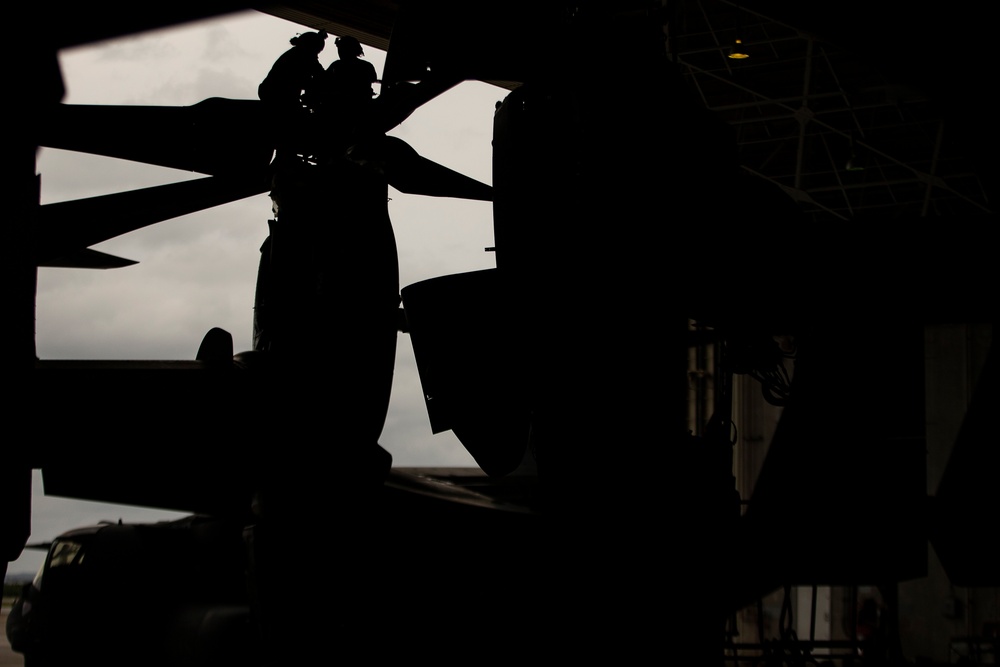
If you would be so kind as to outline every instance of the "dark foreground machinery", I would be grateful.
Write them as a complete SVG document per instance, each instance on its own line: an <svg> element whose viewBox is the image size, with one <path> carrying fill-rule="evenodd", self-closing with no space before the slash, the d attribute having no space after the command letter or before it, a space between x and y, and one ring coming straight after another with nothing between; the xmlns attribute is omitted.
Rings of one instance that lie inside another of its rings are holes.
<svg viewBox="0 0 1000 667"><path fill-rule="evenodd" d="M151 602L178 592L154 576L155 593L117 583L99 609L136 630L97 646L104 663L133 665L138 651L155 664L295 664L325 654L463 662L483 658L585 658L631 662L664 656L679 664L820 658L819 650L847 648L839 659L904 664L903 635L921 635L922 620L905 616L909 581L980 589L998 586L995 524L997 449L989 420L998 407L994 325L995 126L980 110L979 40L961 39L907 64L894 49L914 41L859 5L801 12L769 3L632 2L513 2L479 5L438 2L286 3L263 9L316 29L336 29L388 51L381 89L362 125L333 143L299 124L289 152L272 161L273 136L252 131L268 118L254 100L210 100L190 108L79 108L61 104L58 48L247 7L237 3L179 4L96 21L93 8L66 10L69 29L26 44L28 98L12 140L16 210L5 281L10 325L2 328L13 396L4 409L10 432L23 442L4 463L0 504L5 558L16 559L28 537L31 469L42 469L46 494L183 510L221 523L225 537L208 558L225 562L229 616ZM33 336L35 275L39 266L114 267L130 263L88 249L101 239L265 190L275 202L275 217L262 256L254 350L234 351L225 331L209 332L195 361L110 362L37 360ZM389 185L407 192L493 201L496 268L399 287L385 196ZM492 186L471 181L384 136L424 102L470 78L504 87L494 118ZM861 585L880 589L886 641L859 654L857 623L843 642L793 632L783 607L779 641L739 631L735 617L777 590ZM484 473L395 470L379 444L399 333L411 336L433 431L453 430ZM33 158L40 145L197 170L206 179L52 207L39 206ZM736 66L726 57L729 39L752 25L769 55ZM859 53L898 77L871 103L867 70L841 55ZM930 156L898 153L916 144L910 130L948 126L956 142L930 141ZM161 129L141 142L121 141L113 131L127 117ZM982 37L982 23L949 8L942 22ZM895 17L925 37L940 23ZM860 151L879 167L855 173ZM711 67L698 58L709 51L724 64ZM928 104L910 107L914 88Z"/></svg>

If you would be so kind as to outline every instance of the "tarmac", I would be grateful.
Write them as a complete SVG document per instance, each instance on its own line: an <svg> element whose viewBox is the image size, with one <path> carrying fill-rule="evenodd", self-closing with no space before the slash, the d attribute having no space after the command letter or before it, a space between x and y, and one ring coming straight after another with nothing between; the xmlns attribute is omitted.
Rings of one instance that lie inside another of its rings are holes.
<svg viewBox="0 0 1000 667"><path fill-rule="evenodd" d="M6 638L6 621L12 600L4 597L0 613L0 667L23 667L24 661L22 654L13 652Z"/></svg>

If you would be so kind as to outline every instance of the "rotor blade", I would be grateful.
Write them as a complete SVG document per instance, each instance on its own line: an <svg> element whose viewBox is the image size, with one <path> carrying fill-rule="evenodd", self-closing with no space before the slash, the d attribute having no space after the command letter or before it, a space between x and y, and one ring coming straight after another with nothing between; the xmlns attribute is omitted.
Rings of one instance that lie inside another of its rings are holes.
<svg viewBox="0 0 1000 667"><path fill-rule="evenodd" d="M492 202L492 187L441 165L421 156L406 142L396 137L381 137L373 141L359 143L347 151L348 158L361 164L377 166L384 174L388 183L401 192L428 196L457 198Z"/></svg>
<svg viewBox="0 0 1000 667"><path fill-rule="evenodd" d="M72 251L56 257L49 257L44 262L39 262L37 266L67 268L110 269L133 265L138 263L137 261L119 257L91 249L85 248Z"/></svg>
<svg viewBox="0 0 1000 667"><path fill-rule="evenodd" d="M266 192L271 184L264 170L247 174L211 177L79 200L44 205L39 208L36 237L38 265L45 265L71 252L159 222Z"/></svg>
<svg viewBox="0 0 1000 667"><path fill-rule="evenodd" d="M253 165L268 166L272 155L271 138L261 129L265 127L263 110L259 101L211 98L187 107L72 105L57 104L48 109L39 125L39 146L81 152L213 175L241 170Z"/></svg>
<svg viewBox="0 0 1000 667"><path fill-rule="evenodd" d="M462 81L462 77L452 77L428 76L418 82L398 82L384 86L381 94L372 101L372 115L368 124L373 130L384 133L399 125L411 115L417 108L452 88Z"/></svg>

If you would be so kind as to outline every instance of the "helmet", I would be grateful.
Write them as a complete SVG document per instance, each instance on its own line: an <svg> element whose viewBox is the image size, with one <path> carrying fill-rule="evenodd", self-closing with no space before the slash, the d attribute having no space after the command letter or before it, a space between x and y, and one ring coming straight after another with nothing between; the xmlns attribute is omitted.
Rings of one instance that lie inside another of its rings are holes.
<svg viewBox="0 0 1000 667"><path fill-rule="evenodd" d="M323 49L324 43L328 35L324 30L317 32L308 32L297 35L289 41L294 46L300 46L316 48L320 51Z"/></svg>
<svg viewBox="0 0 1000 667"><path fill-rule="evenodd" d="M335 39L335 44L339 50L351 55L355 55L360 56L364 55L362 47L359 41L355 38L351 36L343 36Z"/></svg>

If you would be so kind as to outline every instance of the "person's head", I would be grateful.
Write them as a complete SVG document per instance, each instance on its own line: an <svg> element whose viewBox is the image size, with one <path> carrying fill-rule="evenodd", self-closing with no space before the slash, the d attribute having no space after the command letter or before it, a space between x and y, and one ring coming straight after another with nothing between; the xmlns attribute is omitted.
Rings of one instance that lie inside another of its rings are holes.
<svg viewBox="0 0 1000 667"><path fill-rule="evenodd" d="M348 57L360 57L364 55L362 47L360 43L356 38L349 36L344 36L336 38L335 43L341 58Z"/></svg>
<svg viewBox="0 0 1000 667"><path fill-rule="evenodd" d="M308 32L297 35L290 39L290 44L298 48L301 48L309 51L313 51L317 54L321 52L325 46L325 41L328 35L324 30L317 32Z"/></svg>

